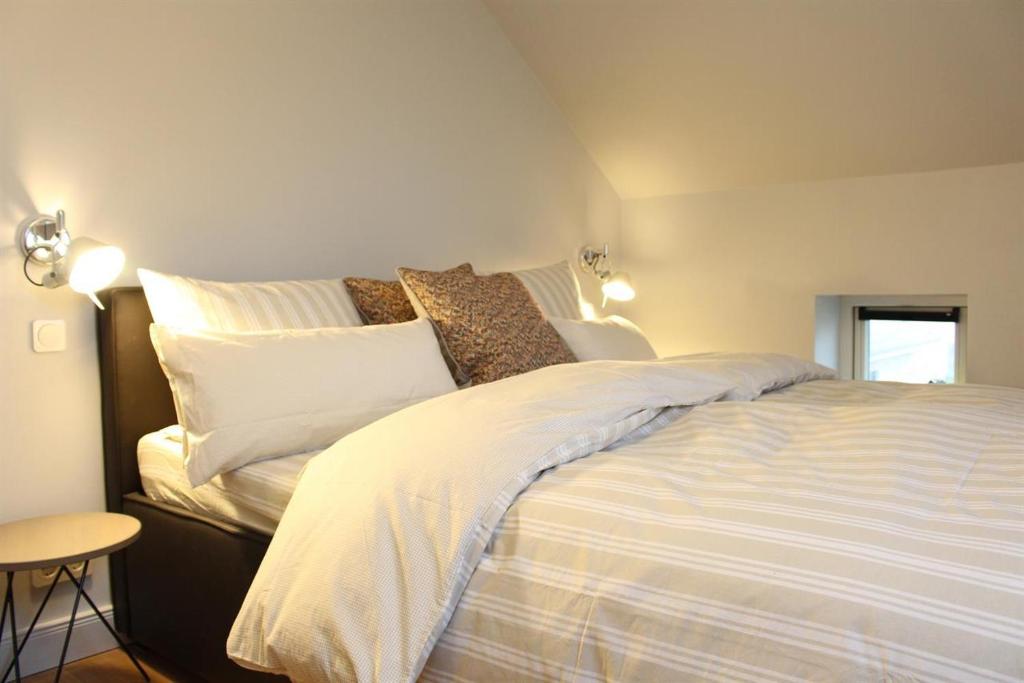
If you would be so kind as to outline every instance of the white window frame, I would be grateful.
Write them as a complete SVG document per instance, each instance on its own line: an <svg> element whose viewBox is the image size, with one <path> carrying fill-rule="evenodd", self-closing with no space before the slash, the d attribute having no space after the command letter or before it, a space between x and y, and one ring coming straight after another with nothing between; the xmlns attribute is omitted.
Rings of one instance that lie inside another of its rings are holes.
<svg viewBox="0 0 1024 683"><path fill-rule="evenodd" d="M917 295L897 296L888 295L884 296L839 296L840 316L839 343L839 374L842 378L863 380L866 363L867 346L864 335L865 321L858 320L857 312L860 307L955 307L960 309L960 316L957 326L956 345L957 353L955 373L955 383L962 383L966 382L967 338L967 324L968 316L967 297L963 295Z"/></svg>

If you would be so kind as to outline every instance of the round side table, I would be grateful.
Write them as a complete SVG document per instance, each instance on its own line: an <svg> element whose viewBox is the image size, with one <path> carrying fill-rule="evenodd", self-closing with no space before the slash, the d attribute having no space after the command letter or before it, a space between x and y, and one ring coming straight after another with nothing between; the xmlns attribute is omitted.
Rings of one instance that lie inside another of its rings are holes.
<svg viewBox="0 0 1024 683"><path fill-rule="evenodd" d="M83 588L90 560L118 551L133 543L141 533L141 523L133 517L115 513L87 512L54 515L25 519L0 525L0 572L6 573L7 585L0 622L1 635L9 614L12 642L13 660L0 677L0 683L5 682L13 668L17 681L21 681L19 657L62 574L68 577L77 590L54 681L60 680L80 600L83 597L147 682L148 676L138 661ZM22 641L18 643L15 619L13 581L15 572L53 567L60 566ZM67 565L84 562L80 576L76 578Z"/></svg>

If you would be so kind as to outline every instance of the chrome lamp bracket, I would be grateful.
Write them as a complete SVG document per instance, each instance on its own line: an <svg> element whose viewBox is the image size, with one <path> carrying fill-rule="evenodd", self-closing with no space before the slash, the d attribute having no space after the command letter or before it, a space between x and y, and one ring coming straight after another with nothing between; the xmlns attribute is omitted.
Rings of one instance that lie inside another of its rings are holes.
<svg viewBox="0 0 1024 683"><path fill-rule="evenodd" d="M26 278L35 285L54 289L67 283L67 277L62 265L71 243L71 236L65 225L65 215L63 210L58 210L55 216L47 215L39 215L24 224L19 234L18 243L25 257L23 268ZM30 263L49 267L49 271L43 276L41 281L34 280L29 274L28 267Z"/></svg>
<svg viewBox="0 0 1024 683"><path fill-rule="evenodd" d="M607 263L609 251L608 244L606 243L599 249L589 246L584 246L579 255L581 269L585 272L589 272L602 280L606 279L612 274L607 267Z"/></svg>

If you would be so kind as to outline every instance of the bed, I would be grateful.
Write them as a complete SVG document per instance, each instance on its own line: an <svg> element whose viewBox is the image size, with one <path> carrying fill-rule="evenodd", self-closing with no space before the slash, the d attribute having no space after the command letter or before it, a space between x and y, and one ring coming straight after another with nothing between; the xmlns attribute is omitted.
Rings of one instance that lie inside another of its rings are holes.
<svg viewBox="0 0 1024 683"><path fill-rule="evenodd" d="M139 642L214 680L260 680L227 660L223 647L249 668L286 672L296 680L1020 680L1024 669L1022 445L1024 441L1024 391L986 387L937 387L825 381L811 365L768 357L693 357L679 361L563 365L427 401L357 431L310 460L273 537L218 518L216 507L161 503L141 495L135 440L174 441L158 431L173 421L173 408L131 398L168 393L144 334L146 308L137 290L115 290L101 319L109 504L143 519L143 538L114 563L117 624ZM381 456L370 463L360 460L370 449Z"/></svg>

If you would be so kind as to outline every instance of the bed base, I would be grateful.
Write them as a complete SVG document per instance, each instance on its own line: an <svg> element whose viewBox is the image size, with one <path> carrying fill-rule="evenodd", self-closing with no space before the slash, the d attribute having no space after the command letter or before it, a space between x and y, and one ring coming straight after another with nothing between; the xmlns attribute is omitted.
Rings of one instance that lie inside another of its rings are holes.
<svg viewBox="0 0 1024 683"><path fill-rule="evenodd" d="M129 634L135 641L181 668L205 680L228 683L283 681L288 679L243 669L228 659L224 650L228 634L269 543L269 537L172 506L155 502L134 492L124 497L123 511L142 521L143 532L138 541L123 552L128 594L126 614Z"/></svg>

